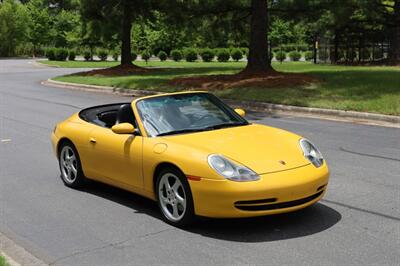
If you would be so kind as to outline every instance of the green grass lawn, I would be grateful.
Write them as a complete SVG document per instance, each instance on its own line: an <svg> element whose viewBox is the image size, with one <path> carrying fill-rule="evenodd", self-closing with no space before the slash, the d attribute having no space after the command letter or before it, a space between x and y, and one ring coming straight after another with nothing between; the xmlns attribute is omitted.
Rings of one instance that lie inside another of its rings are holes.
<svg viewBox="0 0 400 266"><path fill-rule="evenodd" d="M214 91L214 93L225 98L244 100L251 100L292 105L361 111L396 115L400 115L400 67L376 67L362 66L358 67L346 66L316 65L306 62L285 62L281 63L273 63L273 67L279 71L285 72L306 73L319 78L321 82L308 86L280 88L236 88ZM155 90L169 92L183 89L167 85L167 81L175 77L184 76L237 73L245 66L245 62L230 62L226 63L212 62L208 63L200 62L177 62L169 61L163 62L151 61L147 64L143 62L135 62L141 66L165 68L159 71L137 75L113 77L93 76L89 77L74 75L56 77L55 80L68 82L101 85L135 89ZM114 62L56 62L42 61L46 63L63 67L109 67L118 64Z"/></svg>
<svg viewBox="0 0 400 266"><path fill-rule="evenodd" d="M9 266L9 265L4 257L0 255L0 266Z"/></svg>

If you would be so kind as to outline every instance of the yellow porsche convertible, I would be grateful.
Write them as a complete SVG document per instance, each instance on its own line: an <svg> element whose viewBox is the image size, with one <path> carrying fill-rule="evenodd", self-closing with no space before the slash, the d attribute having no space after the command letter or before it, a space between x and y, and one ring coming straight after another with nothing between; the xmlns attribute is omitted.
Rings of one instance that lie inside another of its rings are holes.
<svg viewBox="0 0 400 266"><path fill-rule="evenodd" d="M221 218L226 217L247 217L274 214L293 211L312 205L322 198L327 188L329 172L327 165L320 152L310 141L295 134L279 129L263 125L253 124L244 119L245 112L241 109L232 109L211 93L203 92L184 92L150 96L136 99L131 103L112 104L87 108L56 125L52 135L52 144L59 163L62 180L66 186L74 188L83 185L86 179L92 179L125 189L157 201L163 217L168 222L177 226L188 225L196 215L201 216Z"/></svg>

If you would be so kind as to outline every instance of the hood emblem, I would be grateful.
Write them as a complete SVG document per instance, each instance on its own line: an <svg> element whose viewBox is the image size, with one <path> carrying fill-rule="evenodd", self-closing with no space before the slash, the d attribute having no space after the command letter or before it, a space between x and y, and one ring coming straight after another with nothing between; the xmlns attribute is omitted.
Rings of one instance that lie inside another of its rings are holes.
<svg viewBox="0 0 400 266"><path fill-rule="evenodd" d="M280 160L279 163L283 165L286 165L286 162L282 160Z"/></svg>

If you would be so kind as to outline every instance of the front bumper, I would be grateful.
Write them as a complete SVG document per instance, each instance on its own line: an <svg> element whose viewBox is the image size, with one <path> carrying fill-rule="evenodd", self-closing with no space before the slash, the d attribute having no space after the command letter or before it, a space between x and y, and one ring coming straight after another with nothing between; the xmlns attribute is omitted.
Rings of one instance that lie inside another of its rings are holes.
<svg viewBox="0 0 400 266"><path fill-rule="evenodd" d="M320 168L316 168L311 164L305 166L290 170L261 175L260 180L251 182L235 182L227 180L216 180L203 178L199 181L189 180L191 190L194 202L195 213L201 216L218 218L245 217L260 216L294 211L312 205L321 199L326 192L329 176L329 171L325 162Z"/></svg>

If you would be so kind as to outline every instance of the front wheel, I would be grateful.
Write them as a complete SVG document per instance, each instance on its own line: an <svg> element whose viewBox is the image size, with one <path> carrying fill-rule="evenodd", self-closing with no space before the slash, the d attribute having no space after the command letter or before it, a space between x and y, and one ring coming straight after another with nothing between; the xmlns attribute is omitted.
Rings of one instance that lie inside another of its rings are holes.
<svg viewBox="0 0 400 266"><path fill-rule="evenodd" d="M81 166L79 155L76 149L72 143L68 142L61 145L59 156L59 165L61 173L61 178L65 185L69 187L76 188L82 186L85 180Z"/></svg>
<svg viewBox="0 0 400 266"><path fill-rule="evenodd" d="M190 224L194 218L194 211L192 195L186 178L179 170L172 168L168 168L161 171L158 176L156 186L156 192L158 204L164 219L169 223L175 226L182 227Z"/></svg>

